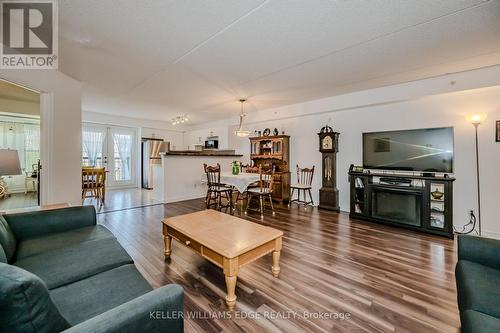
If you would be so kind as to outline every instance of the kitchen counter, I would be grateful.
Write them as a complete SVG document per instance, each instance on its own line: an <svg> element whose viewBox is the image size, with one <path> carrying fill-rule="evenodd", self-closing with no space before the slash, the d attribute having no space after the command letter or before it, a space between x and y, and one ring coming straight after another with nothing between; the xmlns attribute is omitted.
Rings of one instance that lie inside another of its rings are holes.
<svg viewBox="0 0 500 333"><path fill-rule="evenodd" d="M206 193L206 185L202 181L206 179L203 164L214 166L219 164L222 172L231 172L232 161L241 161L243 155L237 155L233 151L229 150L208 151L206 150L197 152L193 151L172 151L162 154L161 164L155 164L153 171L153 198L164 203L168 203L192 199L205 197Z"/></svg>
<svg viewBox="0 0 500 333"><path fill-rule="evenodd" d="M244 156L240 154L235 154L235 152L233 151L209 151L205 150L203 151L170 151L163 154L166 156L215 156L232 157L230 156L236 157L240 157Z"/></svg>

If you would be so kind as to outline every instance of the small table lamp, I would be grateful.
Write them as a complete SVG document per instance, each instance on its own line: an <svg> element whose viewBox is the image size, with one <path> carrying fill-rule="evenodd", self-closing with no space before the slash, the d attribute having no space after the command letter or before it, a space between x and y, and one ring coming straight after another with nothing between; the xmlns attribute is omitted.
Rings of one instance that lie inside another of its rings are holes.
<svg viewBox="0 0 500 333"><path fill-rule="evenodd" d="M17 150L5 149L0 149L0 176L20 175L22 173L20 163L18 152Z"/></svg>
<svg viewBox="0 0 500 333"><path fill-rule="evenodd" d="M22 172L18 152L17 150L5 149L0 149L0 177L7 176L16 175L20 175ZM0 184L0 197L4 197L7 193L6 188L2 181Z"/></svg>

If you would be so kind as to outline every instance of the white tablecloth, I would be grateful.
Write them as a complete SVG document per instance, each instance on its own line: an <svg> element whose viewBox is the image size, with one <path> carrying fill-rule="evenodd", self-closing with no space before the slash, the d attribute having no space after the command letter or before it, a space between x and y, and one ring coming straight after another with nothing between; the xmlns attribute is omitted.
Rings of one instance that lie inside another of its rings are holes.
<svg viewBox="0 0 500 333"><path fill-rule="evenodd" d="M230 172L221 172L221 176L220 181L223 184L234 186L241 194L246 191L248 186L253 183L260 180L260 175L255 173L239 173L238 175L234 175Z"/></svg>

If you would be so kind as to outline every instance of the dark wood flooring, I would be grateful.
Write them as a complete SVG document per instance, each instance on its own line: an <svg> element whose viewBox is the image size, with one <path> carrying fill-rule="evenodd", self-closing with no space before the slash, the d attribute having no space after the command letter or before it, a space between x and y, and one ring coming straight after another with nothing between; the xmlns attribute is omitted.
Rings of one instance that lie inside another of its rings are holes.
<svg viewBox="0 0 500 333"><path fill-rule="evenodd" d="M238 276L236 312L229 318L224 300L225 292L224 275L220 269L174 240L171 259L164 261L160 222L162 218L198 211L204 208L201 199L182 202L99 214L99 221L110 229L134 259L140 271L154 287L176 282L184 287L186 316L197 316L185 320L185 332L449 332L458 332L459 322L453 269L456 261L456 248L453 240L360 221L351 221L346 213L336 213L310 208L306 210L296 204L290 209L278 206L274 218L267 210L263 222L257 212L243 218L285 231L281 256L281 273L279 279L273 278L271 272L271 255L264 257L242 268ZM349 314L350 318L334 319L335 313Z"/></svg>

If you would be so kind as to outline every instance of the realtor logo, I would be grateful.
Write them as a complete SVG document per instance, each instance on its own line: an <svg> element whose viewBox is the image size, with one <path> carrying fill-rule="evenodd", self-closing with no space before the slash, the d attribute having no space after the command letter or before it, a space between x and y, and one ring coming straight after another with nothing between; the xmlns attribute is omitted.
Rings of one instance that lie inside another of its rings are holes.
<svg viewBox="0 0 500 333"><path fill-rule="evenodd" d="M57 0L50 0L28 1L18 0L16 1L1 1L1 36L2 40L0 58L0 68L5 69L57 69L58 65L58 35L57 37L58 23Z"/></svg>

